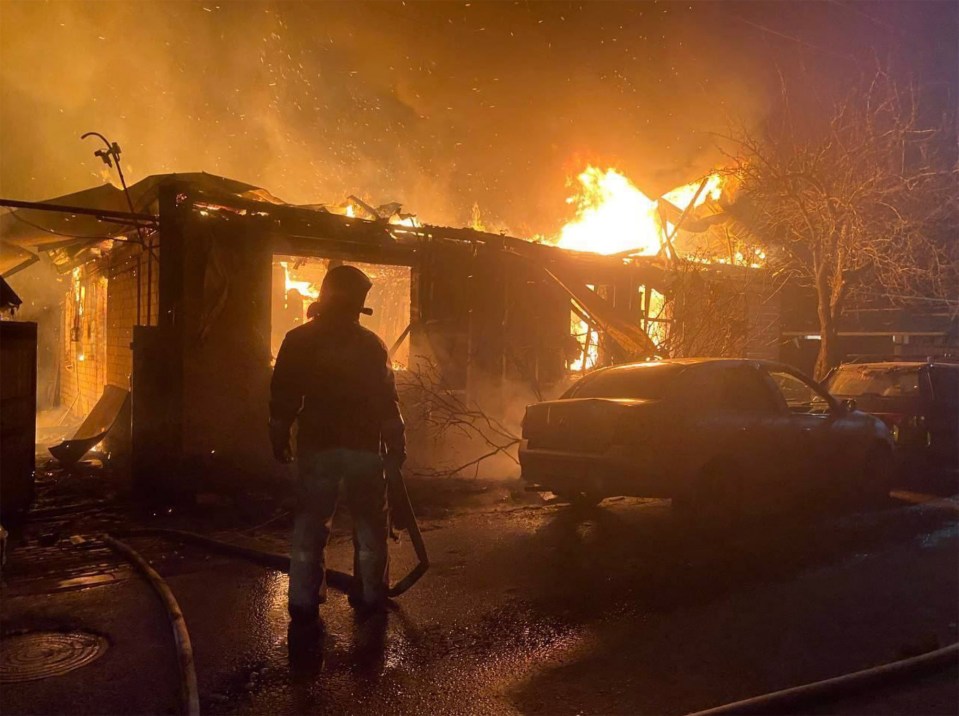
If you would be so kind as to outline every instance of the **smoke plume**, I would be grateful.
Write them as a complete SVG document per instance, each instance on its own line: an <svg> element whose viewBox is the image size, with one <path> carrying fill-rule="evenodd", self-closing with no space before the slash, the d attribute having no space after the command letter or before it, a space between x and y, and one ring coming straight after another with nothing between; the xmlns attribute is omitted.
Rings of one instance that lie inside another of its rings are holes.
<svg viewBox="0 0 959 716"><path fill-rule="evenodd" d="M0 10L0 193L8 198L41 199L99 184L110 174L78 135L96 129L121 144L130 180L161 172L202 170L263 186L289 202L332 202L354 193L377 203L399 201L426 222L466 225L476 204L487 226L520 235L553 234L564 222L566 183L587 161L620 169L650 196L692 180L723 161L715 140L732 119L758 123L777 96L780 71L801 65L823 78L857 72L864 59L899 52L908 71L955 83L955 8L953 3L783 3L401 2L391 3L155 2L30 2L6 0Z"/></svg>

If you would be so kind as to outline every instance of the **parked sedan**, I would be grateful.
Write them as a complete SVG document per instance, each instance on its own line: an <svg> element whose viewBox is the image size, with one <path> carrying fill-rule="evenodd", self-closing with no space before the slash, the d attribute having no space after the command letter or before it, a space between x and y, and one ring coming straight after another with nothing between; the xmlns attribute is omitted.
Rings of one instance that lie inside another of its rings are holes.
<svg viewBox="0 0 959 716"><path fill-rule="evenodd" d="M889 493L893 441L885 423L826 393L821 386L789 366L763 361L719 359L676 359L618 366L594 371L575 384L562 398L528 406L525 417L520 455L523 478L536 489L548 490L577 503L595 503L604 498L617 495L672 498L674 503L699 509L774 506L796 498L847 495L877 497Z"/></svg>
<svg viewBox="0 0 959 716"><path fill-rule="evenodd" d="M919 478L926 472L938 470L959 472L959 363L891 361L887 362L853 363L841 365L830 376L826 383L827 389L839 398L854 399L861 409L882 419L891 430L899 453L907 470Z"/></svg>

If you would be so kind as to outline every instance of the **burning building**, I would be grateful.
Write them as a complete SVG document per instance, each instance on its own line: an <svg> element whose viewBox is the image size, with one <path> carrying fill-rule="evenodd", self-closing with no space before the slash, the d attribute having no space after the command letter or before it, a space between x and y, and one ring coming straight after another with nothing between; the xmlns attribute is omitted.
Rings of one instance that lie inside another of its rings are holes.
<svg viewBox="0 0 959 716"><path fill-rule="evenodd" d="M123 192L108 185L38 204L4 201L0 270L6 276L28 269L43 253L68 281L59 310L59 359L55 374L59 403L88 418L86 442L107 436L114 454L129 456L138 485L165 485L173 475L240 473L270 478L279 468L272 459L265 429L272 360L285 332L303 321L327 269L339 263L355 264L375 278L366 324L385 340L403 383L422 387L425 373L434 387L506 425L518 419L526 402L558 393L577 375L600 365L656 357L721 351L731 355L778 356L778 308L762 272L731 250L727 258L690 260L704 232L696 227L717 214L718 179L708 178L657 201L641 200L613 174L592 171L580 178L585 191L576 221L564 228L558 246L475 230L423 225L395 205L372 207L353 197L341 206L291 206L261 188L206 174L151 176ZM416 436L418 424L429 424L430 399L409 410L414 454L429 462L429 440ZM111 408L91 420L109 392ZM662 241L646 235L658 225Z"/></svg>

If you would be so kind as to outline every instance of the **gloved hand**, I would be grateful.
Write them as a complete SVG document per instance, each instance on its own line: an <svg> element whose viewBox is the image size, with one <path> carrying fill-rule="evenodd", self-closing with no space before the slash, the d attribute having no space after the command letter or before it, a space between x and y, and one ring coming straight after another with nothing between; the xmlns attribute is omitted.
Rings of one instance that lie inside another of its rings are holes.
<svg viewBox="0 0 959 716"><path fill-rule="evenodd" d="M270 425L270 438L275 459L279 462L285 464L293 463L293 454L290 430L288 426L282 425L271 420Z"/></svg>

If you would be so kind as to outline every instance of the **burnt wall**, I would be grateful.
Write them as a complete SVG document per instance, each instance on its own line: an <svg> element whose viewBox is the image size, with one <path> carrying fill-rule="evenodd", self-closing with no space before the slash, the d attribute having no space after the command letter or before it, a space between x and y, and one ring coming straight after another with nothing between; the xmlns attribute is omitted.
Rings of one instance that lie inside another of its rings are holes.
<svg viewBox="0 0 959 716"><path fill-rule="evenodd" d="M146 252L136 245L125 244L110 251L103 257L75 268L70 274L63 300L60 336L60 404L71 408L74 416L85 417L102 395L105 385L110 384L129 390L132 370L132 352L133 326L147 321L147 309L149 304L153 324L157 317L159 268L156 261L151 268L152 298L147 300Z"/></svg>
<svg viewBox="0 0 959 716"><path fill-rule="evenodd" d="M136 323L136 312L137 290L135 268L116 274L108 280L107 299L107 383L129 389L132 366L132 353L130 347L132 341L133 327Z"/></svg>
<svg viewBox="0 0 959 716"><path fill-rule="evenodd" d="M270 329L272 247L270 224L261 221L211 217L190 213L183 222L183 269L182 302L179 315L182 346L182 446L186 467L197 467L212 476L240 473L268 478L279 469L272 459L267 433L269 386L271 374Z"/></svg>
<svg viewBox="0 0 959 716"><path fill-rule="evenodd" d="M34 465L36 430L37 360L37 323L0 320L0 496L0 510L4 519L15 516L29 506L34 494Z"/></svg>
<svg viewBox="0 0 959 716"><path fill-rule="evenodd" d="M463 464L490 450L489 440L502 443L503 435L485 429L479 419L472 430L449 429L447 411L442 405L461 403L468 412L480 409L518 435L526 405L554 395L567 384L566 353L570 339L570 297L538 266L496 246L435 244L421 252L422 262L414 268L412 298L413 328L411 355L414 374L398 374L401 401L409 432L411 463L415 469L439 470ZM505 460L484 462L482 469L490 475L502 476L515 471L517 465Z"/></svg>
<svg viewBox="0 0 959 716"><path fill-rule="evenodd" d="M107 306L108 280L94 263L73 270L68 290L65 294L64 302L60 373L60 405L68 406L73 416L82 417L88 414L99 399L107 380L108 364L106 312Z"/></svg>
<svg viewBox="0 0 959 716"><path fill-rule="evenodd" d="M568 295L540 266L507 258L499 274L505 278L502 341L503 361L507 403L512 402L513 386L523 386L536 398L549 395L554 386L567 381L567 361L572 338L570 334L570 300Z"/></svg>
<svg viewBox="0 0 959 716"><path fill-rule="evenodd" d="M423 249L419 263L413 267L411 283L411 327L410 360L414 369L426 362L433 364L446 385L452 389L466 390L469 359L470 279L473 268L473 248L466 246L437 244Z"/></svg>
<svg viewBox="0 0 959 716"><path fill-rule="evenodd" d="M414 269L412 306L413 322L411 358L427 358L435 364L447 387L468 392L472 397L489 399L503 383L522 382L546 387L565 378L565 352L569 339L569 298L541 268L494 247L459 245L435 245L424 251L421 263Z"/></svg>
<svg viewBox="0 0 959 716"><path fill-rule="evenodd" d="M133 367L132 347L134 326L139 324L156 325L158 310L159 263L154 260L149 268L146 252L137 247L120 249L111 258L109 267L105 269L108 277L106 322L107 367L106 382L129 390ZM147 286L148 279L151 285Z"/></svg>

